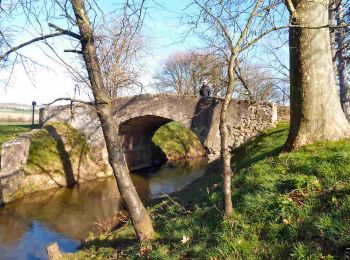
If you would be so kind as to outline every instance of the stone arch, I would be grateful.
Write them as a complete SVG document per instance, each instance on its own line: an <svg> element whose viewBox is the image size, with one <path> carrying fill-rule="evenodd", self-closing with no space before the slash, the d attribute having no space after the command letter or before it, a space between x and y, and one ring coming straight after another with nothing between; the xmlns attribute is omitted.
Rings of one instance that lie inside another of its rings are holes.
<svg viewBox="0 0 350 260"><path fill-rule="evenodd" d="M119 124L119 134L122 140L126 161L130 170L135 170L151 166L156 166L161 164L166 161L166 157L164 153L152 142L152 138L156 130L163 125L174 120L167 118L158 116L150 115L140 115L142 116L133 117L128 119L124 121Z"/></svg>
<svg viewBox="0 0 350 260"><path fill-rule="evenodd" d="M118 98L119 103L115 107L114 116L115 124L119 125L126 121L130 120L137 117L154 116L166 118L172 121L176 121L192 131L196 135L207 152L208 157L213 157L216 153L217 155L219 139L217 138L218 126L218 117L220 101L214 98L205 99L201 99L197 97L185 96L153 95L146 95L142 96L135 96L131 98Z"/></svg>
<svg viewBox="0 0 350 260"><path fill-rule="evenodd" d="M135 117L130 116L124 121L118 124L119 126L119 135L122 139L125 157L129 168L129 170L135 170L147 167L159 165L167 161L166 155L162 152L160 148L153 143L152 138L157 130L162 126L170 122L175 121L188 128L196 135L203 145L202 140L198 134L191 129L191 125L189 123L179 122L173 118L158 115L138 113Z"/></svg>

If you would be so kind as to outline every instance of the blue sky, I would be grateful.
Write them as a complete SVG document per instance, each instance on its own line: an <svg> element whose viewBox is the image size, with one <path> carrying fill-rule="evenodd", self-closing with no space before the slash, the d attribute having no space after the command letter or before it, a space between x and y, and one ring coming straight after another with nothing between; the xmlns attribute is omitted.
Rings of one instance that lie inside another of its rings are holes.
<svg viewBox="0 0 350 260"><path fill-rule="evenodd" d="M146 86L152 82L152 75L161 68L162 64L167 57L175 52L190 49L200 48L204 46L202 42L192 33L186 34L188 29L186 25L181 18L185 12L191 12L191 7L187 8L190 1L184 0L146 0L147 14L145 19L143 32L149 47L149 52L142 62L145 66L141 81ZM21 50L21 53L48 67L47 69L36 65L31 74L36 76L28 79L25 69L20 65L15 67L12 79L9 85L5 88L4 83L0 81L0 103L11 102L30 104L35 99L38 104L47 103L59 97L73 97L75 83L67 72L65 68L47 56L54 56L52 51L42 43L38 44L29 46ZM26 30L20 29L24 24L25 20L23 16L19 16L11 22L12 28L17 31L15 40L13 38L13 45L30 39L37 34L33 28L29 26ZM70 48L70 43L61 38L54 38L51 42L55 50L65 58L67 62L75 66L78 60L74 54L69 54L63 53L63 49ZM106 14L114 10L123 2L120 0L109 0L102 3L101 7ZM4 79L8 78L9 70L0 70L0 79ZM60 26L65 27L65 20L59 21L53 21ZM42 22L45 32L49 31L44 20ZM87 95L81 92L81 96L76 97L86 99ZM261 56L260 52L256 52L252 55L257 57ZM150 88L146 91L153 92ZM127 93L130 94L140 94L138 93Z"/></svg>
<svg viewBox="0 0 350 260"><path fill-rule="evenodd" d="M35 76L30 79L27 76L25 70L21 65L16 65L10 84L5 88L4 82L0 83L0 103L11 102L30 104L34 99L39 103L46 103L58 97L73 97L75 83L70 77L65 68L55 62L46 55L54 56L51 50L47 48L43 43L29 46L22 49L21 53L48 67L49 69L36 66L31 73ZM188 2L186 1L175 1L157 0L157 4L151 0L146 0L147 14L144 26L144 33L149 46L149 54L145 58L144 62L146 69L141 79L145 85L149 84L155 71L160 69L162 62L171 54L177 51L196 47L201 44L194 37L190 35L184 40L184 34L186 31L186 26L181 23L181 15ZM24 30L19 28L24 25L25 20L23 16L19 16L11 21L12 28L17 31L16 36L13 40L12 45L28 40L37 34L31 26ZM53 46L58 51L71 46L60 38L57 38L51 41ZM101 6L104 12L108 12L118 7L118 1L105 1ZM0 79L7 79L10 72L9 70L0 70ZM69 55L74 59L74 54L68 54L62 53L65 59ZM64 22L58 22L58 25L64 27ZM48 31L43 20L44 30ZM82 94L81 98L86 98L86 95Z"/></svg>

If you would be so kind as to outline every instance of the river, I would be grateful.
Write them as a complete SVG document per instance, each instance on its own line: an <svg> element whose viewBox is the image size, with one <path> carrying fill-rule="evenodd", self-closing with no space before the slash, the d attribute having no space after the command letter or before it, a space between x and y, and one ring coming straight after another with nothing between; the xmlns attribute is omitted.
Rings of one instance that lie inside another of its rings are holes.
<svg viewBox="0 0 350 260"><path fill-rule="evenodd" d="M113 177L109 177L81 184L71 189L61 188L27 195L22 199L4 206L0 208L0 260L17 259L26 259L30 260L47 259L46 246L56 241L63 252L74 252L89 232L99 233L98 223L104 222L112 224L119 212L124 213L120 195L116 188L116 183ZM207 160L201 159L200 160L182 161L164 165L158 169L150 171L141 171L130 174L140 196L143 201L163 196L164 194L181 190L194 180L200 177L204 174L207 164Z"/></svg>

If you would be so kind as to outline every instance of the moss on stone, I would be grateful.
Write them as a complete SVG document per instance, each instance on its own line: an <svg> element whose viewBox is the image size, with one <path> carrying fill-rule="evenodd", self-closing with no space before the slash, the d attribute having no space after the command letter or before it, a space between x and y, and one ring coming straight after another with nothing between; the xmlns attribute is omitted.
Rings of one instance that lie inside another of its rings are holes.
<svg viewBox="0 0 350 260"><path fill-rule="evenodd" d="M65 174L65 165L68 159L72 167L85 157L89 149L82 135L68 125L63 123L54 122L46 125L43 129L34 134L30 148L29 155L25 171L28 174L49 173L53 173L63 175Z"/></svg>
<svg viewBox="0 0 350 260"><path fill-rule="evenodd" d="M189 129L176 122L171 122L164 125L157 130L153 136L152 140L156 145L160 147L162 151L166 154L168 160L173 160L185 158L190 158L203 156L205 155L205 151L201 143L196 135Z"/></svg>

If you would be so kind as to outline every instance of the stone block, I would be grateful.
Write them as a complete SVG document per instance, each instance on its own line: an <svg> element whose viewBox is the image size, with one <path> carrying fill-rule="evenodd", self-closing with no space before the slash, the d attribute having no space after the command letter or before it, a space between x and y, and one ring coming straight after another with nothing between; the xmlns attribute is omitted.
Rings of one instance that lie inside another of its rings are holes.
<svg viewBox="0 0 350 260"><path fill-rule="evenodd" d="M1 165L0 169L1 169L0 175L5 175L16 171L21 170L26 163L28 158L29 153L29 149L31 142L33 133L38 130L34 130L29 133L24 134L14 140L7 142L2 145L1 156Z"/></svg>

